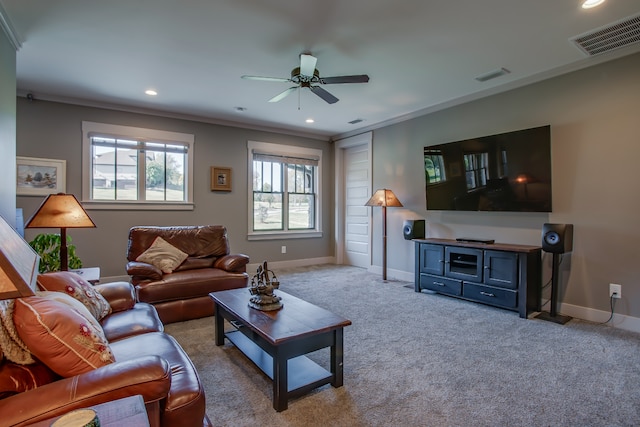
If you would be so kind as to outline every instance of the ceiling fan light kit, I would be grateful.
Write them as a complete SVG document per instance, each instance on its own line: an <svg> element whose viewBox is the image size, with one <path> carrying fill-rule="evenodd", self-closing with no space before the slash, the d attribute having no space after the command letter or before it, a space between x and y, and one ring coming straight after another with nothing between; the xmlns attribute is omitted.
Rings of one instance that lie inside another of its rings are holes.
<svg viewBox="0 0 640 427"><path fill-rule="evenodd" d="M267 77L257 76L243 75L242 79L252 80L278 82L287 82L295 84L269 100L269 102L277 102L283 99L299 88L308 88L315 94L329 104L333 104L339 101L339 99L319 85L332 84L355 83L367 83L369 80L369 76L365 74L361 75L354 75L327 77L321 77L319 72L316 66L317 62L317 58L307 53L300 54L300 66L293 69L290 78Z"/></svg>

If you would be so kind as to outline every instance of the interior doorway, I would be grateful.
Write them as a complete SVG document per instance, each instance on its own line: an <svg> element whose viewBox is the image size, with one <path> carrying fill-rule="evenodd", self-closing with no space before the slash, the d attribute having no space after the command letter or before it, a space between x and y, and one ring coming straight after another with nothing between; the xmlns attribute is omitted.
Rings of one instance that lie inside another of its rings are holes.
<svg viewBox="0 0 640 427"><path fill-rule="evenodd" d="M371 152L372 132L363 134L341 140L336 143L335 153L337 177L336 182L336 235L337 248L336 263L366 268L371 267L371 213L369 208L364 206L371 194L372 180L371 170L372 166Z"/></svg>

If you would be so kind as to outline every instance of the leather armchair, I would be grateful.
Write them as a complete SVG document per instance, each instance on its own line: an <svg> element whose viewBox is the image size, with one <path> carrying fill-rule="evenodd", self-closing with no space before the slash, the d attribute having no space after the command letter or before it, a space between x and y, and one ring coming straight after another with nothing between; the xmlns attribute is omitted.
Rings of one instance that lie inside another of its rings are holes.
<svg viewBox="0 0 640 427"><path fill-rule="evenodd" d="M210 316L214 314L214 303L208 294L215 291L246 287L248 283L248 275L245 270L250 258L243 254L231 254L226 227L218 225L206 225L204 226L173 226L169 227L141 226L132 227L129 232L126 271L131 277L131 281L135 288L138 301L153 304L164 324ZM139 257L150 247L159 236L173 246L189 256L171 273L165 273L157 267L149 263L137 261Z"/></svg>
<svg viewBox="0 0 640 427"><path fill-rule="evenodd" d="M164 327L154 307L149 304L136 302L134 287L128 282L113 282L94 286L111 305L112 313L101 319L100 324L115 358L114 362L87 372L66 378L55 377L52 381L29 390L0 399L0 426L23 426L64 414L70 411L134 395L141 395L145 403L151 426L175 427L184 426L212 426L205 412L205 394L197 372L188 356L174 338L164 333ZM0 360L0 375L11 371L1 369L3 365L14 363L7 360Z"/></svg>

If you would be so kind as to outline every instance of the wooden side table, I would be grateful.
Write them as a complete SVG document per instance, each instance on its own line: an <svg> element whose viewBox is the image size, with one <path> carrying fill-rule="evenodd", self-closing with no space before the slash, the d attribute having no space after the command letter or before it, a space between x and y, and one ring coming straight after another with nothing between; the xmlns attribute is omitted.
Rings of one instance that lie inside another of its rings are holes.
<svg viewBox="0 0 640 427"><path fill-rule="evenodd" d="M99 283L100 275L100 267L86 267L88 268L72 269L68 271L73 272L81 276L85 280L90 283L95 285L95 284Z"/></svg>
<svg viewBox="0 0 640 427"><path fill-rule="evenodd" d="M91 409L95 410L99 419L101 427L148 427L150 426L144 402L141 395L137 395L120 399L89 407ZM48 427L56 420L61 417L55 417L31 425L31 427Z"/></svg>

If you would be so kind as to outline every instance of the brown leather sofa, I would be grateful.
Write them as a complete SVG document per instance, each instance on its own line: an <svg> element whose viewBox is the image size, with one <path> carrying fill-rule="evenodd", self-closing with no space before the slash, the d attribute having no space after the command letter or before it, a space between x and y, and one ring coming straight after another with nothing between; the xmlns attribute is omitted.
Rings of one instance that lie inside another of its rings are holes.
<svg viewBox="0 0 640 427"><path fill-rule="evenodd" d="M99 322L116 361L86 372L68 377L62 377L50 371L39 361L32 365L18 365L0 357L0 383L17 382L14 368L30 369L30 373L24 376L24 383L38 382L37 387L32 384L21 384L28 389L17 394L5 393L0 402L0 426L22 426L59 416L75 409L82 408L130 396L141 395L145 403L151 426L175 427L180 426L212 426L205 412L205 395L197 372L190 359L174 338L163 332L163 326L153 306L136 301L134 287L128 282L115 282L94 286L111 306L111 312ZM21 321L15 317L18 309L14 309L14 321L17 325ZM11 378L1 378L8 374Z"/></svg>
<svg viewBox="0 0 640 427"><path fill-rule="evenodd" d="M248 276L246 272L246 266L250 258L243 254L231 254L226 227L218 225L206 225L204 226L173 226L169 227L149 226L140 226L132 227L129 232L126 269L136 290L138 301L153 304L164 324L210 316L214 313L214 302L209 296L210 292L244 287L248 286ZM149 249L159 236L174 247L187 254L187 258L174 270L168 273L150 263L138 261L139 257Z"/></svg>

